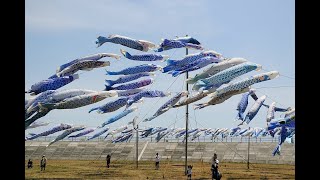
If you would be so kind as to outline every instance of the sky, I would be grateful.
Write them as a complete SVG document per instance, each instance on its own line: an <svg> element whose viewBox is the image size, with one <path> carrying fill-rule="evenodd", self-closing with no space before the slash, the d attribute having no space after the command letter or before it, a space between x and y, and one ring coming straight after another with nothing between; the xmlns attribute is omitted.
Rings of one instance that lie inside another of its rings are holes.
<svg viewBox="0 0 320 180"><path fill-rule="evenodd" d="M267 71L276 70L280 73L279 78L253 85L257 90L257 96L267 95L266 104L275 101L278 107L295 107L295 5L293 0L260 0L244 0L240 1L232 0L219 1L205 0L194 1L188 0L161 1L151 0L130 1L128 0L116 1L94 0L96 1L71 0L67 1L59 0L49 1L33 0L26 1L25 14L25 90L30 89L31 85L47 78L54 74L58 66L80 57L98 53L114 53L122 56L119 61L111 58L103 58L111 63L109 67L95 69L87 72L79 71L80 78L59 89L80 89L103 90L105 79L117 79L118 76L105 76L105 70L118 71L128 67L144 64L146 62L132 61L127 59L121 55L120 48L125 50L132 54L143 54L146 53L117 44L107 43L97 48L95 41L98 36L108 36L112 34L118 34L136 39L147 40L159 45L162 38L172 39L176 36L188 35L197 39L208 50L215 50L227 58L240 57L262 65L263 70L259 72L254 71L241 76L237 80ZM54 110L36 121L51 123L47 126L26 130L26 132L39 133L61 123L67 123L75 125L84 125L91 128L97 127L109 118L119 113L124 108L111 113L99 114L95 112L87 113L91 108L100 106L117 98L113 97L81 108L64 110ZM237 113L236 108L242 95L235 95L223 103L198 110L193 110L193 104L189 104L189 128L228 128L235 127L240 121L234 121ZM138 122L154 114L158 108L178 92L185 90L185 74L181 75L176 78L158 71L154 78L155 82L147 87L151 89L173 92L170 97L145 99L142 104L135 104L139 109L135 112L130 114L116 122L109 125L111 130L125 124L138 115ZM138 124L141 128L155 126L170 127L185 127L185 107L172 109L150 122ZM250 122L249 127L265 127L267 108L262 107L254 119ZM169 55L171 59L182 59L185 54L185 48L167 50L158 54ZM204 68L189 73L190 78L203 71ZM248 111L254 103L253 99L249 99ZM155 62L150 63L165 66L165 62ZM207 97L195 103L207 102L209 98ZM196 50L189 50L189 54L200 52ZM275 116L280 117L281 113L276 112ZM25 98L31 98L26 93Z"/></svg>

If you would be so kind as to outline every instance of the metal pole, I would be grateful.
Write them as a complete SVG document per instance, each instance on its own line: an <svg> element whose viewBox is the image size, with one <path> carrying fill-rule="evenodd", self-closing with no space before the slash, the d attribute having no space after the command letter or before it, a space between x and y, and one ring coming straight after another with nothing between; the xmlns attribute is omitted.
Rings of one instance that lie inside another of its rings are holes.
<svg viewBox="0 0 320 180"><path fill-rule="evenodd" d="M138 135L138 124L136 127L136 167L138 170L138 138L139 140Z"/></svg>
<svg viewBox="0 0 320 180"><path fill-rule="evenodd" d="M187 173L187 152L188 136L188 113L189 115L188 110L188 103L186 106L186 136L185 151L185 176ZM186 90L188 93L188 83L186 83ZM188 70L186 73L186 79L188 79ZM186 55L188 55L188 50L186 47ZM187 97L188 99L188 94ZM186 36L188 36L187 34Z"/></svg>
<svg viewBox="0 0 320 180"><path fill-rule="evenodd" d="M247 167L249 170L249 156L250 142L250 136L249 134L248 143L248 156Z"/></svg>
<svg viewBox="0 0 320 180"><path fill-rule="evenodd" d="M136 167L138 170L138 142L139 138L138 133L138 124L136 122L136 118L137 120L138 116L135 116L132 121L133 127L133 128L136 132Z"/></svg>

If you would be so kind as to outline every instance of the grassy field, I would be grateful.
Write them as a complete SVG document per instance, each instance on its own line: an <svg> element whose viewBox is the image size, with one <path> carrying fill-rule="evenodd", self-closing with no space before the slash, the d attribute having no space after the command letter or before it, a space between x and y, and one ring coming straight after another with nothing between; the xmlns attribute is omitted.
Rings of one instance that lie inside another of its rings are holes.
<svg viewBox="0 0 320 180"><path fill-rule="evenodd" d="M39 164L40 160L34 160L34 167L31 169L25 169L25 178L28 179L57 178L61 178L65 179L69 178L88 179L116 179L114 180L128 179L132 180L139 179L188 179L184 174L184 162L161 161L159 170L154 170L154 162L140 161L138 170L137 171L134 161L112 161L112 158L110 168L106 168L105 161L75 160L52 160L48 159L46 170L41 172ZM246 163L228 163L220 162L220 170L223 175L222 179L295 179L295 166L293 165L257 164L250 164L250 168L248 171ZM194 162L189 163L193 165L192 174L192 179L196 180L205 179L211 179L210 163Z"/></svg>

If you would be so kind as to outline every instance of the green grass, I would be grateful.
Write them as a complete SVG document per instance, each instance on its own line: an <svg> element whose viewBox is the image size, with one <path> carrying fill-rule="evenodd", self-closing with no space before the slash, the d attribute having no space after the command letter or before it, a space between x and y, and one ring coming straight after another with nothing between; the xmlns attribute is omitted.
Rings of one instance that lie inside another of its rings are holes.
<svg viewBox="0 0 320 180"><path fill-rule="evenodd" d="M116 179L114 180L128 179L132 180L139 179L188 179L184 174L184 162L164 161L166 160L161 161L159 170L154 170L154 162L146 161L139 161L139 169L135 169L135 161L111 161L111 168L106 168L106 161L78 160L52 160L48 159L46 170L42 172L40 170L40 160L34 160L34 167L31 169L25 169L25 179L32 179L56 178L101 179ZM222 179L295 179L295 166L293 165L259 164L250 164L250 168L248 171L246 163L228 163L220 162L220 170L223 175ZM194 162L190 162L189 164L193 165L192 179L211 179L210 163Z"/></svg>

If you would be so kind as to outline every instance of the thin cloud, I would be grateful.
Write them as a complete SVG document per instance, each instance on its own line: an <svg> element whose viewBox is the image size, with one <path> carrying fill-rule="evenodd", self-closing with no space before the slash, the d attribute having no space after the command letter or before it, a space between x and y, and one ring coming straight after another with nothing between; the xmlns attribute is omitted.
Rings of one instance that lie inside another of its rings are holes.
<svg viewBox="0 0 320 180"><path fill-rule="evenodd" d="M196 3L193 1L174 1L171 3L165 3L158 1L146 1L143 3L134 3L130 1L94 1L94 3L90 1L48 1L44 3L43 1L28 1L26 4L26 30L30 32L39 32L43 31L47 32L58 31L90 30L101 31L122 31L126 29L132 33L139 33L142 29L144 32L155 31L170 31L173 29L181 31L188 29L193 29L195 32L197 28L197 21L205 16L206 12L210 10L206 8L200 11L196 11L196 9L202 9L200 3ZM215 28L211 27L210 23L201 24L202 28L208 36Z"/></svg>

